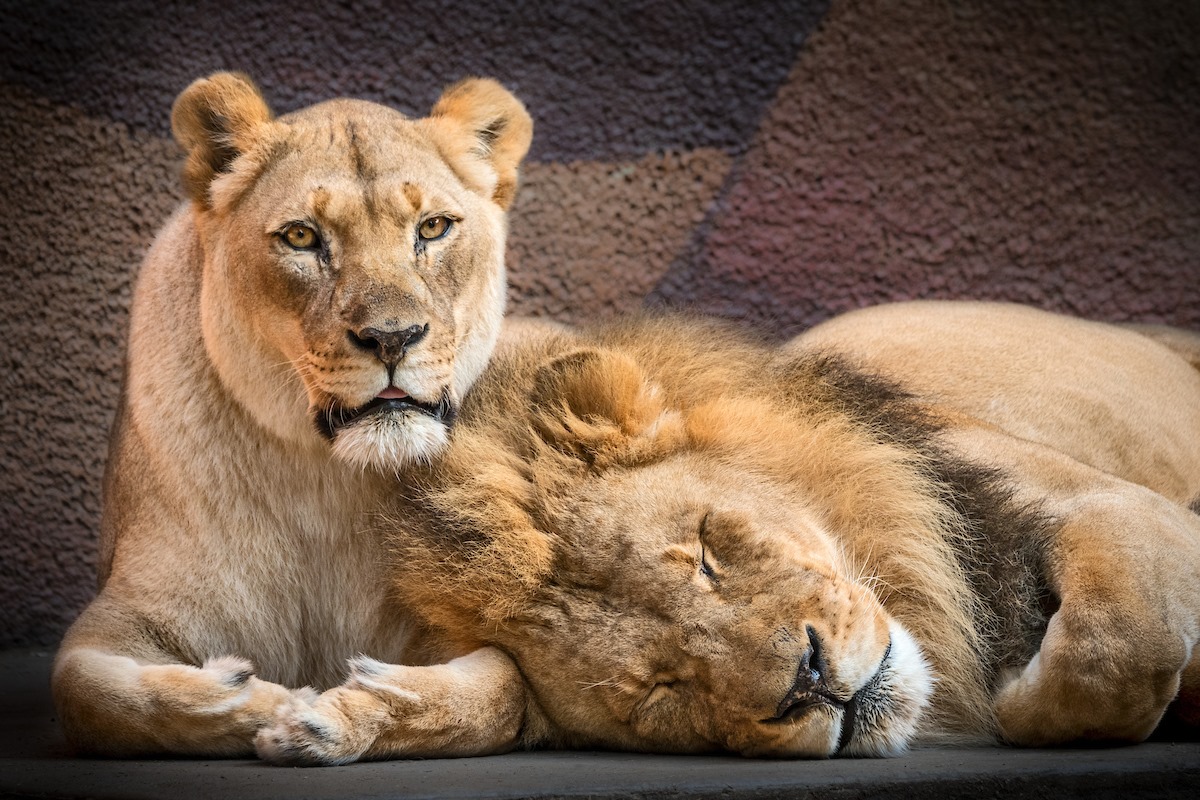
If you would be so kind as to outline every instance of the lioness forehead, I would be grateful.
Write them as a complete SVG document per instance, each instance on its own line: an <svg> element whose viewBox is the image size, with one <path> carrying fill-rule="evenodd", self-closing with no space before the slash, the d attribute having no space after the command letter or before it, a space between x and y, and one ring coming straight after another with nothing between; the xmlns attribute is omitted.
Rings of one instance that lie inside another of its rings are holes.
<svg viewBox="0 0 1200 800"><path fill-rule="evenodd" d="M287 207L276 206L277 216L312 217L331 223L354 220L351 231L368 222L379 223L386 218L405 226L424 213L463 214L456 199L464 195L464 187L417 123L392 109L364 101L340 99L328 101L281 117L283 141L277 142L262 168L254 190L274 195ZM267 222L269 228L280 223L274 216Z"/></svg>
<svg viewBox="0 0 1200 800"><path fill-rule="evenodd" d="M410 177L419 171L422 176L431 171L431 167L442 163L436 147L419 124L393 109L365 101L342 98L328 101L282 116L279 121L286 125L287 148L277 148L282 155L302 154L307 163L317 163L363 182L371 182L394 176L400 178ZM452 176L450 169L434 171L444 179Z"/></svg>
<svg viewBox="0 0 1200 800"><path fill-rule="evenodd" d="M375 128L382 131L392 128L401 129L413 127L413 121L401 112L390 107L368 101L349 98L334 98L280 116L277 121L296 129L323 130L350 122Z"/></svg>

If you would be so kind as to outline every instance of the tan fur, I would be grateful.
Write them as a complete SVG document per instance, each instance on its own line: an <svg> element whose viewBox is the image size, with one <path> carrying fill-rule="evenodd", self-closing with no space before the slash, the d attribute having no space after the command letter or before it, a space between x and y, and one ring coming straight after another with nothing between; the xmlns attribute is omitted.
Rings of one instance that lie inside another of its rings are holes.
<svg viewBox="0 0 1200 800"><path fill-rule="evenodd" d="M1200 666L1194 647L1200 636L1200 450L1200 334L1161 327L1119 327L1056 316L1017 306L961 303L912 303L867 310L835 319L800 338L797 347L837 347L870 367L899 376L915 391L981 422L951 432L951 444L966 457L998 467L1014 476L1018 500L1037 503L1062 524L1050 548L1050 584L1063 606L1053 617L1037 658L998 692L996 707L1003 736L1020 744L1052 744L1081 739L1136 741L1150 734L1173 699L1173 715L1195 726L1200 698L1194 691Z"/></svg>
<svg viewBox="0 0 1200 800"><path fill-rule="evenodd" d="M475 652L476 663L455 662L456 695L445 672L420 668L330 690L312 708L286 709L259 738L259 755L279 763L341 763L355 759L440 754L432 740L470 741L484 753L525 745L685 752L721 749L756 755L890 754L917 737L1040 745L1080 740L1137 741L1151 733L1169 707L1179 721L1196 726L1200 704L1200 518L1184 505L1200 493L1200 373L1182 357L1200 338L1182 331L1148 335L1016 307L944 303L900 305L856 312L817 328L778 351L744 340L717 324L686 320L636 321L592 332L534 331L504 345L472 396L447 457L417 478L390 520L396 587L451 652ZM1003 621L1026 602L1032 615L1053 612L1039 647ZM994 569L1006 580L1034 580L1046 596L1023 599L1015 583L988 595L974 570ZM915 398L843 369L830 352L903 382ZM474 716L481 693L498 693L511 718L480 721ZM781 722L771 720L796 697L790 690L816 703ZM389 698L406 690L425 702L414 717ZM816 645L821 653L820 678L803 685ZM993 509L984 529L971 507Z"/></svg>
<svg viewBox="0 0 1200 800"><path fill-rule="evenodd" d="M257 729L281 707L304 706L314 695L298 687L326 688L344 680L346 658L362 654L399 661L414 630L391 599L368 517L395 489L395 473L408 462L434 458L445 444L448 418L491 354L503 314L505 217L532 129L521 103L491 80L468 80L450 89L428 119L411 121L391 109L362 101L337 99L275 119L257 89L243 76L221 72L188 86L175 105L172 128L187 154L183 180L192 201L178 210L159 235L141 270L132 310L124 399L114 427L106 482L99 595L69 631L55 664L54 691L64 729L79 749L106 754L248 754ZM356 418L354 412L384 394L379 411ZM421 225L436 217L429 228L446 232L439 238L420 239Z"/></svg>

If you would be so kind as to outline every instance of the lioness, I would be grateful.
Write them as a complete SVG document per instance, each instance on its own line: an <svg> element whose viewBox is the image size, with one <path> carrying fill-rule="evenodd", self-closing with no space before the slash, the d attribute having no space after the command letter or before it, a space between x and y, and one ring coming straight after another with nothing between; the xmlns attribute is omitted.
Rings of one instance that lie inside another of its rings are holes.
<svg viewBox="0 0 1200 800"><path fill-rule="evenodd" d="M53 691L68 739L84 751L123 756L164 752L212 755L251 754L256 730L284 706L343 679L345 658L361 653L399 660L410 630L391 598L364 515L394 491L395 471L408 462L428 460L443 448L462 395L480 374L495 344L505 303L505 214L515 195L519 164L530 145L531 121L522 104L493 80L471 79L446 90L426 119L413 120L378 104L341 98L274 119L256 87L240 74L220 73L193 83L178 97L172 115L173 134L188 154L183 181L190 199L161 230L142 267L132 307L123 399L112 433L103 513L99 595L67 633L54 667Z"/></svg>
<svg viewBox="0 0 1200 800"><path fill-rule="evenodd" d="M1141 332L1004 305L916 303L855 312L818 327L778 351L747 340L714 323L656 319L504 346L463 409L462 423L445 458L410 483L391 520L394 587L461 658L433 667L390 666L359 658L349 681L306 706L288 706L258 740L260 755L277 763L332 764L363 758L496 751L520 746L595 747L674 752L728 751L771 756L890 755L921 737L1043 745L1079 740L1138 741L1149 735L1168 712L1185 725L1200 726L1200 390L1200 335L1162 329ZM485 686L493 705L478 707Z"/></svg>

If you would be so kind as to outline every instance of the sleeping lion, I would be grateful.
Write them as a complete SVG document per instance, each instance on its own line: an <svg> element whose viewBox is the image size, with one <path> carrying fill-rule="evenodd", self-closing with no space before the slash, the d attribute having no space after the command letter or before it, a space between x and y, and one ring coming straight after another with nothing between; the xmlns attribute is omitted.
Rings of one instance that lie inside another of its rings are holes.
<svg viewBox="0 0 1200 800"><path fill-rule="evenodd" d="M256 739L260 756L280 764L335 764L365 758L478 754L528 747L599 748L680 753L730 751L754 757L893 756L915 741L1001 741L1025 746L1143 740L1163 722L1200 727L1200 336L1163 328L1132 329L1071 319L1021 307L965 303L911 303L855 312L821 325L781 348L766 347L714 322L666 318L629 321L582 333L528 330L506 342L466 403L446 458L412 476L390 516L392 575L398 596L425 621L421 650L407 667L356 658L348 681L308 704L288 705Z"/></svg>

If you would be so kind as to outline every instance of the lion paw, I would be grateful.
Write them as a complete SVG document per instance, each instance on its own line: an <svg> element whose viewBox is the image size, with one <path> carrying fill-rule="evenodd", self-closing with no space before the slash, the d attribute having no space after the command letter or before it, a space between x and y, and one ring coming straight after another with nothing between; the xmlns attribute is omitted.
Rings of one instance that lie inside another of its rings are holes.
<svg viewBox="0 0 1200 800"><path fill-rule="evenodd" d="M199 669L199 674L195 676L198 682L205 682L212 686L214 699L222 698L221 707L212 709L213 712L227 711L245 704L249 700L251 680L256 676L253 664L247 660L232 655L207 659Z"/></svg>
<svg viewBox="0 0 1200 800"><path fill-rule="evenodd" d="M382 731L390 729L417 712L420 706L420 695L403 687L403 679L411 668L387 664L365 656L350 660L350 674L346 683L314 698L298 698L275 714L274 720L259 731L255 743L259 756L270 763L297 766L341 765L357 760L371 748Z"/></svg>
<svg viewBox="0 0 1200 800"><path fill-rule="evenodd" d="M255 739L255 746L258 756L269 763L286 766L333 766L349 763L357 759L361 754L348 747L340 735L340 726L334 721L326 717L310 704L297 704L280 710L273 724L260 729Z"/></svg>

